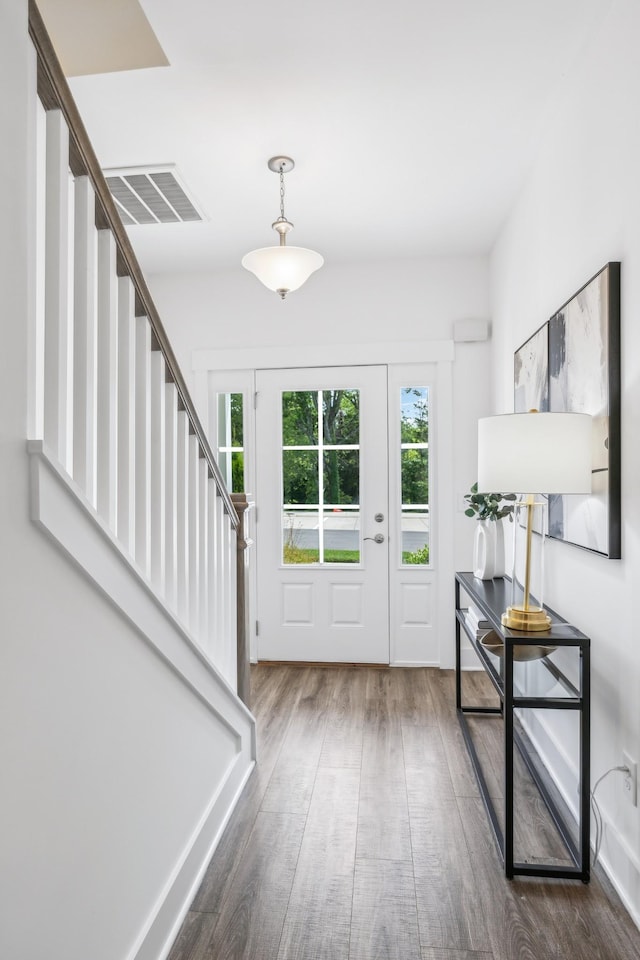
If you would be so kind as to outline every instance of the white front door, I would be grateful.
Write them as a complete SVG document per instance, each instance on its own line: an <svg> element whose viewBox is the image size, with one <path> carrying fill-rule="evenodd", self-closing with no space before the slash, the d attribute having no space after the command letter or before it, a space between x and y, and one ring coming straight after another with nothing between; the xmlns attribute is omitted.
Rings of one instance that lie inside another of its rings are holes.
<svg viewBox="0 0 640 960"><path fill-rule="evenodd" d="M256 371L257 490L258 654L260 660L389 663L387 404L387 370L385 366Z"/></svg>

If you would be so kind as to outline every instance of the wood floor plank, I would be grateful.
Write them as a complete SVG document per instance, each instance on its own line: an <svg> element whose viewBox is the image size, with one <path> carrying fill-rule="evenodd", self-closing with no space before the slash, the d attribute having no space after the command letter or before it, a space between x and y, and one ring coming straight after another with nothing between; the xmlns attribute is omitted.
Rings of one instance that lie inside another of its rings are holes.
<svg viewBox="0 0 640 960"><path fill-rule="evenodd" d="M358 830L357 857L378 860L411 860L411 848L402 727L391 693L392 685L389 671L372 671L368 687L365 711L366 724L363 742Z"/></svg>
<svg viewBox="0 0 640 960"><path fill-rule="evenodd" d="M398 669L394 668L391 674L392 681L389 693L402 725L415 725L423 726L426 718L431 717L435 719L436 715L428 680L429 668Z"/></svg>
<svg viewBox="0 0 640 960"><path fill-rule="evenodd" d="M280 752L262 802L262 811L307 814L324 739L328 706L331 696L334 671L320 668L307 668L300 671L298 676L299 696L296 702L294 714L285 734Z"/></svg>
<svg viewBox="0 0 640 960"><path fill-rule="evenodd" d="M496 807L501 806L504 795L504 726L501 717L491 717L468 714L466 718L483 772L490 797L496 802Z"/></svg>
<svg viewBox="0 0 640 960"><path fill-rule="evenodd" d="M387 778L376 774L366 776L362 774L358 818L357 855L359 859L411 861L411 842L406 785L404 780Z"/></svg>
<svg viewBox="0 0 640 960"><path fill-rule="evenodd" d="M365 728L363 740L362 763L363 774L404 780L404 758L401 721L398 714L397 705L389 695L391 683L388 677L389 671L376 670L369 673L365 706Z"/></svg>
<svg viewBox="0 0 640 960"><path fill-rule="evenodd" d="M213 932L202 955L203 960L277 960L281 936L299 854L306 818L300 815L260 812L243 852L240 863L232 881L226 892Z"/></svg>
<svg viewBox="0 0 640 960"><path fill-rule="evenodd" d="M425 807L432 799L443 800L454 798L454 791L445 749L437 722L427 720L423 726L415 724L402 725L402 732L408 807L410 818L421 816Z"/></svg>
<svg viewBox="0 0 640 960"><path fill-rule="evenodd" d="M426 804L422 817L411 819L411 832L417 907L421 946L472 951L491 951L491 941L484 922L483 900L478 895L474 864L470 859L456 800L442 801Z"/></svg>
<svg viewBox="0 0 640 960"><path fill-rule="evenodd" d="M412 865L405 862L358 860L356 864L353 904L353 914L349 960L421 960Z"/></svg>
<svg viewBox="0 0 640 960"><path fill-rule="evenodd" d="M479 797L479 791L460 728L455 706L455 679L453 671L435 670L428 674L429 687L438 712L438 720L442 741L444 745L451 779L455 795L462 797Z"/></svg>
<svg viewBox="0 0 640 960"><path fill-rule="evenodd" d="M463 951L433 948L423 948L422 953L422 960L494 960L492 952L481 952L462 950Z"/></svg>
<svg viewBox="0 0 640 960"><path fill-rule="evenodd" d="M359 770L362 760L367 674L366 669L348 667L338 671L338 676L334 678L334 693L328 706L324 738L319 762L322 767L348 767Z"/></svg>
<svg viewBox="0 0 640 960"><path fill-rule="evenodd" d="M313 793L281 939L279 960L347 960L349 953L359 787L359 772L354 769L319 769Z"/></svg>
<svg viewBox="0 0 640 960"><path fill-rule="evenodd" d="M185 918L178 936L172 947L167 960L202 960L204 953L208 946L216 921L216 917L208 913L201 913L190 911Z"/></svg>

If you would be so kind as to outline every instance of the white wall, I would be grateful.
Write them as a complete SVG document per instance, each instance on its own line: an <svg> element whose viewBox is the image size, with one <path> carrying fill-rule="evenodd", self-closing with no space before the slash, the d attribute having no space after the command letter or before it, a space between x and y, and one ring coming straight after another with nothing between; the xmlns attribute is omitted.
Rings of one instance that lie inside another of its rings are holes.
<svg viewBox="0 0 640 960"><path fill-rule="evenodd" d="M28 118L35 115L35 71L27 33L27 1L3 0L0 5L0 127L4 146L0 154L0 178L6 191L0 237L0 288L2 292L2 349L0 353L0 765L2 780L2 815L0 819L0 956L29 960L119 960L159 956L162 944L189 901L189 883L193 884L214 838L209 834L207 851L201 849L204 828L213 829L209 814L239 754L238 737L184 684L145 640L30 520L27 438L28 332L33 315L34 261L31 196L33 143ZM192 863L194 849L201 862Z"/></svg>
<svg viewBox="0 0 640 960"><path fill-rule="evenodd" d="M283 301L238 264L236 270L218 274L174 275L151 276L149 280L152 292L184 371L189 369L192 349L246 345L264 346L294 343L304 347L315 344L335 344L338 350L340 342L451 339L453 320L488 316L487 260L483 258L437 258L332 265L329 254L324 267L312 276L306 284Z"/></svg>
<svg viewBox="0 0 640 960"><path fill-rule="evenodd" d="M608 260L622 260L622 482L623 560L612 562L566 544L549 541L546 559L546 601L592 637L592 783L609 768L622 763L622 749L640 760L640 647L637 630L637 597L640 567L640 446L638 439L640 400L640 133L638 114L640 74L637 40L640 35L640 7L636 0L614 0L599 30L569 72L522 194L502 232L491 257L491 287L494 328L495 412L513 410L513 351ZM620 773L612 773L597 791L607 824L602 857L638 923L640 916L640 813L624 798Z"/></svg>
<svg viewBox="0 0 640 960"><path fill-rule="evenodd" d="M236 270L224 274L151 276L149 283L152 293L183 370L190 371L193 350L259 346L297 346L301 365L314 365L314 346L335 345L335 362L340 363L340 345L397 341L425 341L425 353L414 356L417 363L427 359L427 341L453 340L455 320L489 319L488 262L485 258L437 258L338 265L328 262L305 286L282 301L239 265ZM456 343L453 370L454 414L453 476L455 494L451 522L442 528L452 533L455 569L470 569L474 523L462 515L462 496L477 478L477 417L490 413L491 388L489 342ZM442 665L453 665L453 620L445 625L441 648L447 652ZM453 600L453 582L451 570L451 604Z"/></svg>

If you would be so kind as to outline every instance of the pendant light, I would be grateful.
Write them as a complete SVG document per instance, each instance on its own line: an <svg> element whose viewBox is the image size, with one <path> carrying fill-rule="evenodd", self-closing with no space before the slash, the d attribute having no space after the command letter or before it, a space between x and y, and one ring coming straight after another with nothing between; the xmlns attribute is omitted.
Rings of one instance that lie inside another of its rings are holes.
<svg viewBox="0 0 640 960"><path fill-rule="evenodd" d="M286 236L294 225L286 219L284 211L284 199L285 193L284 174L290 172L296 166L292 158L281 156L271 158L268 162L269 170L279 174L280 182L280 215L272 225L273 229L279 234L280 241L278 246L262 248L247 253L242 260L242 266L254 274L264 285L284 299L287 293L297 289L308 279L311 274L323 265L325 259L319 254L309 249L286 245Z"/></svg>

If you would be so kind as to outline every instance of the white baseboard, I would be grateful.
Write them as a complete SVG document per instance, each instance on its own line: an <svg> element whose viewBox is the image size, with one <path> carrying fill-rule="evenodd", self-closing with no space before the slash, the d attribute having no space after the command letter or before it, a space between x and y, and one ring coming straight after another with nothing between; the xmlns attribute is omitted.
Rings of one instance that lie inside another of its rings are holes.
<svg viewBox="0 0 640 960"><path fill-rule="evenodd" d="M636 926L640 929L640 909L638 905L638 891L640 891L640 862L637 852L632 850L625 838L620 834L615 825L607 816L605 812L601 810L604 827L604 834L599 862Z"/></svg>
<svg viewBox="0 0 640 960"><path fill-rule="evenodd" d="M439 662L433 661L421 661L399 660L395 660L388 664L392 667L402 667L409 668L428 667L439 668Z"/></svg>
<svg viewBox="0 0 640 960"><path fill-rule="evenodd" d="M240 755L236 755L208 808L186 846L173 874L169 879L152 913L146 928L127 960L164 960L168 955L205 873L211 859L238 799L255 764L249 766L239 763Z"/></svg>

